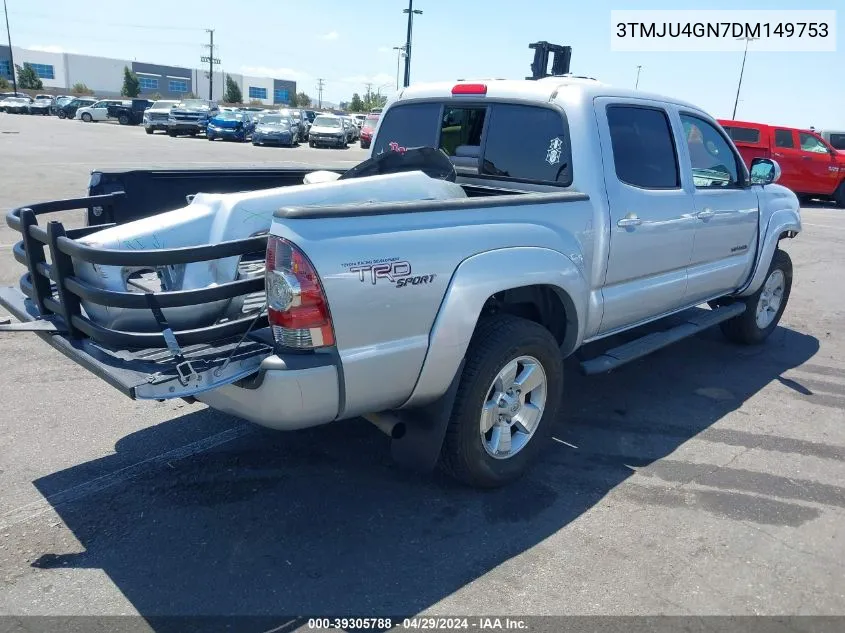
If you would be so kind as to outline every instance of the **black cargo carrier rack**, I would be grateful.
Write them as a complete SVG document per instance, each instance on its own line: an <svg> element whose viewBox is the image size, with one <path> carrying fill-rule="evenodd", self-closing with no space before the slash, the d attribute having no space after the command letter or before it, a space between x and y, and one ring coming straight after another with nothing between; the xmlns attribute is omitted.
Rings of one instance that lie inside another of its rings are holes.
<svg viewBox="0 0 845 633"><path fill-rule="evenodd" d="M268 236L264 235L201 246L143 250L121 250L90 247L77 240L90 234L111 227L114 223L66 229L60 221L52 220L41 226L36 217L60 211L87 210L98 206L108 211L126 195L122 192L40 203L14 209L5 216L8 226L21 233L22 239L13 246L13 257L27 268L19 283L19 288L0 288L0 302L20 323L0 325L1 330L32 331L66 355L134 399L162 399L191 396L218 385L231 383L258 371L261 360L273 351L265 310L195 329L172 331L163 317L162 308L184 307L264 292L264 276L241 279L198 290L121 292L96 287L75 275L74 261L110 266L158 267L264 253ZM81 300L103 306L152 310L162 332L142 332L111 329L95 322L84 313Z"/></svg>

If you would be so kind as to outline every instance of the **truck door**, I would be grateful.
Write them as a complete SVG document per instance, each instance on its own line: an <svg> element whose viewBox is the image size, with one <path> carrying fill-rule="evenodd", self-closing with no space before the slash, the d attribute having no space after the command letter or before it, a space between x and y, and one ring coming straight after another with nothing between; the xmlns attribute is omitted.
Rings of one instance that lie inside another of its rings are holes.
<svg viewBox="0 0 845 633"><path fill-rule="evenodd" d="M635 104L611 97L595 99L601 147L604 155L603 166L610 211L610 242L605 285L603 289L604 313L599 333L604 334L645 320L680 307L684 300L687 273L696 225L691 191L683 189L673 129L664 103L638 99Z"/></svg>
<svg viewBox="0 0 845 633"><path fill-rule="evenodd" d="M773 128L773 143L772 156L779 164L782 170L782 176L778 183L796 192L807 192L803 179L803 167L800 153L796 140L795 130L784 128Z"/></svg>
<svg viewBox="0 0 845 633"><path fill-rule="evenodd" d="M679 116L685 140L681 147L682 181L693 190L696 222L695 240L689 268L685 303L694 304L726 294L742 285L750 273L756 251L759 210L757 195L752 188L741 156L735 152L728 139L714 123L698 113L680 111Z"/></svg>
<svg viewBox="0 0 845 633"><path fill-rule="evenodd" d="M812 134L805 132L798 132L801 158L804 169L805 179L808 184L807 192L829 195L833 193L838 184L840 174L838 164L828 148L822 141Z"/></svg>

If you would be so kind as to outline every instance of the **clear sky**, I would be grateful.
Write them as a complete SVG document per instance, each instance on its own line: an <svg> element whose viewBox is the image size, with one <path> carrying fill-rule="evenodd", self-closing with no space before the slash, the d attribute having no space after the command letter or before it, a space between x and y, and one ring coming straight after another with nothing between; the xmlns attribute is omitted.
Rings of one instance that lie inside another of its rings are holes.
<svg viewBox="0 0 845 633"><path fill-rule="evenodd" d="M213 28L223 71L296 79L300 89L315 97L317 77L325 79L324 100L336 102L350 99L353 92L364 92L367 81L386 93L395 87L397 56L393 47L405 44L405 0L136 0L130 13L114 8L120 5L63 1L7 0L14 45L185 66L197 67L207 39L206 28ZM837 33L842 32L845 3L840 0L710 0L704 3L681 0L652 0L645 2L594 0L415 0L415 7L424 11L414 22L412 82L477 77L525 78L533 55L527 44L540 40L573 46L572 72L591 76L613 85L634 87L637 65L642 65L639 89L671 95L693 102L718 117L731 117L742 57L740 53L623 53L610 51L611 9L840 9ZM845 129L845 49L839 34L836 53L754 53L752 43L746 64L737 118L792 126Z"/></svg>

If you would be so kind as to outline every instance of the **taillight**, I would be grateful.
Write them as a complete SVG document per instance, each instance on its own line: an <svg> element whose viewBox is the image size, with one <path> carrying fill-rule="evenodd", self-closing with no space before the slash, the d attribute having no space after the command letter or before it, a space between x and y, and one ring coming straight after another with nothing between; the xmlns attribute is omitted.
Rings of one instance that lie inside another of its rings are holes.
<svg viewBox="0 0 845 633"><path fill-rule="evenodd" d="M316 271L302 251L285 239L271 236L268 240L267 248L265 282L268 306L268 316L274 339L280 346L297 349L311 349L334 345L335 339L325 294Z"/></svg>

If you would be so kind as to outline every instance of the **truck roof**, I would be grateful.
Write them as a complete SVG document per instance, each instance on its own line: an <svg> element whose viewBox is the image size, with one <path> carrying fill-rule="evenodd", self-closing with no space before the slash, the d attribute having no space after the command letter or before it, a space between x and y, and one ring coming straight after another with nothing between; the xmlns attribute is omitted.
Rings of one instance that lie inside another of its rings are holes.
<svg viewBox="0 0 845 633"><path fill-rule="evenodd" d="M547 77L535 80L484 79L472 80L466 79L454 81L416 84L403 89L395 98L397 102L411 99L452 98L453 94L452 90L457 85L483 84L486 88L486 97L498 99L521 99L530 101L549 102L564 89L573 94L574 99L589 100L596 97L616 97L657 100L687 107L696 110L702 110L698 106L672 97L630 89L614 87L592 78L570 75Z"/></svg>

